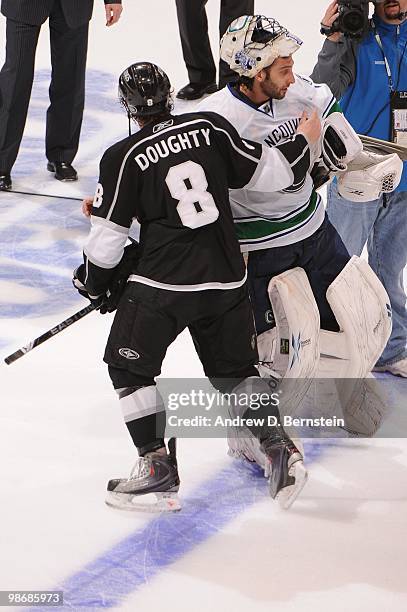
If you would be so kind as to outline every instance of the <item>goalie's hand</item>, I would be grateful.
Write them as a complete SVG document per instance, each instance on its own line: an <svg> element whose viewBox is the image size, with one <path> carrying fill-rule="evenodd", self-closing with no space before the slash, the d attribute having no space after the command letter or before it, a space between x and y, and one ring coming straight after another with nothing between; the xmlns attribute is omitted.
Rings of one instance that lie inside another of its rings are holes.
<svg viewBox="0 0 407 612"><path fill-rule="evenodd" d="M319 143L321 136L322 128L320 119L316 110L313 110L311 114L309 114L304 110L302 114L301 119L299 125L297 129L297 133L302 134L307 140L309 144L313 145Z"/></svg>
<svg viewBox="0 0 407 612"><path fill-rule="evenodd" d="M95 296L90 295L86 289L81 279L85 277L85 267L82 263L78 268L74 270L73 275L72 281L73 285L77 290L82 297L84 297L90 301L92 305L94 305L95 309L100 309L103 307L104 303L107 298L106 294ZM106 311L104 309L103 315Z"/></svg>

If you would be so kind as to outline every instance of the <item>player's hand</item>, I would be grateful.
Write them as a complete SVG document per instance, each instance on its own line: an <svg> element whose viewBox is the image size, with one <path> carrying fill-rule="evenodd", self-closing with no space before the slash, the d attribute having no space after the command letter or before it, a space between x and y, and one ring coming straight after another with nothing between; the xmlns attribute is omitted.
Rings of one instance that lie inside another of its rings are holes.
<svg viewBox="0 0 407 612"><path fill-rule="evenodd" d="M304 135L307 140L310 144L315 144L320 140L322 128L321 127L321 122L317 113L315 109L308 117L307 111L303 111L299 126L298 125L297 133Z"/></svg>
<svg viewBox="0 0 407 612"><path fill-rule="evenodd" d="M334 22L339 16L337 0L333 0L329 5L321 22L321 26L322 25L327 28L330 28ZM341 37L341 32L336 32L326 38L332 42L338 42Z"/></svg>
<svg viewBox="0 0 407 612"><path fill-rule="evenodd" d="M123 9L122 4L114 3L110 3L105 5L106 19L106 26L109 27L113 25L119 21Z"/></svg>
<svg viewBox="0 0 407 612"><path fill-rule="evenodd" d="M93 202L93 197L87 197L83 199L82 204L82 212L86 217L90 217L91 215L92 208Z"/></svg>

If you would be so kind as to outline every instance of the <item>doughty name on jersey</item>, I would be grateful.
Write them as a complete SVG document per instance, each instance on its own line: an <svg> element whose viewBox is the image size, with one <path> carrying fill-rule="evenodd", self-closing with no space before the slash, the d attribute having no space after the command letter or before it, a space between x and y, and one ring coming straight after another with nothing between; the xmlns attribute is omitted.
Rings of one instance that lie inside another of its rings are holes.
<svg viewBox="0 0 407 612"><path fill-rule="evenodd" d="M168 157L172 153L176 154L184 150L195 147L200 148L201 144L205 146L210 146L210 128L200 128L178 133L156 142L146 148L145 153L141 153L135 156L135 160L142 171L147 170L151 163L156 164L160 159Z"/></svg>

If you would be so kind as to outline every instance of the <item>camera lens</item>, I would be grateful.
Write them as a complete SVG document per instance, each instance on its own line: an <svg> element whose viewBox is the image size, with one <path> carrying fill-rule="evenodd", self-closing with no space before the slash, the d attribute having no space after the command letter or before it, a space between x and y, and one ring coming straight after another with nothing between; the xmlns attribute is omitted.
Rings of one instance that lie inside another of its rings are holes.
<svg viewBox="0 0 407 612"><path fill-rule="evenodd" d="M346 12L343 16L342 23L344 30L352 34L360 32L364 27L364 15L360 10L356 9L352 10L352 9Z"/></svg>

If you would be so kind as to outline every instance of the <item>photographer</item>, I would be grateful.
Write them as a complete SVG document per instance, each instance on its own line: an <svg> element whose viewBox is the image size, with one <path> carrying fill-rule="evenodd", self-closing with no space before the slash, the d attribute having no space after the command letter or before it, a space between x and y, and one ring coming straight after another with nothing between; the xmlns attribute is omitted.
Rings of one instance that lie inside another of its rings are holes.
<svg viewBox="0 0 407 612"><path fill-rule="evenodd" d="M325 34L326 38L311 76L314 81L328 84L340 101L345 116L358 133L402 144L406 144L407 86L407 0L374 0L375 8L372 20L368 21L368 2L363 0L335 0L328 7L321 24L321 32ZM335 180L328 189L327 211L331 223L335 226L350 254L360 255L366 242L370 264L385 287L389 295L393 312L393 327L391 336L383 353L376 364L375 371L387 372L407 378L407 321L406 298L403 280L403 271L407 261L407 172L404 164L404 171L399 187L392 193L383 195L378 199L363 204L349 201L339 195ZM357 7L366 28L355 35L344 27L343 12Z"/></svg>

